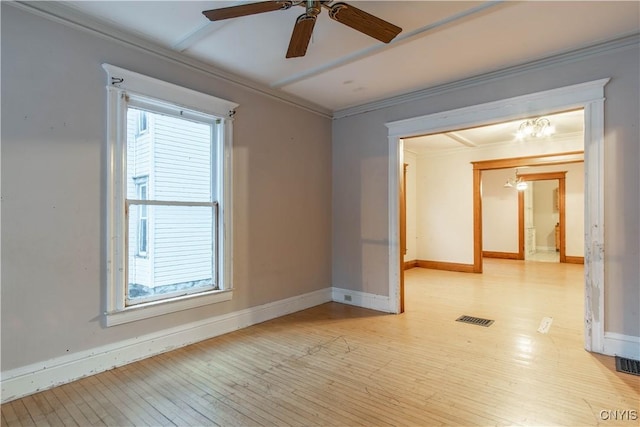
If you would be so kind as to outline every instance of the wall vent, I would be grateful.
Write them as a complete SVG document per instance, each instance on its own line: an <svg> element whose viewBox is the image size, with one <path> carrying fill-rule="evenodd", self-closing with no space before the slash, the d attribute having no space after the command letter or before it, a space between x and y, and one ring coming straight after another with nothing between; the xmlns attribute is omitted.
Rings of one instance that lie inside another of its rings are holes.
<svg viewBox="0 0 640 427"><path fill-rule="evenodd" d="M640 376L640 361L616 356L615 358L616 366L616 370L619 372L628 373L634 375Z"/></svg>

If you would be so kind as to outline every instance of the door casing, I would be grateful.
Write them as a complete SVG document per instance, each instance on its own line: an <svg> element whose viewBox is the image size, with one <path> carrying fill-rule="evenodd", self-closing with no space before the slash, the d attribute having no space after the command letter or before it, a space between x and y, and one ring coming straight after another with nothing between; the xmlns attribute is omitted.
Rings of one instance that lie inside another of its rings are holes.
<svg viewBox="0 0 640 427"><path fill-rule="evenodd" d="M388 129L388 281L388 312L399 313L401 305L401 281L403 276L402 259L400 244L400 200L404 159L402 138L438 133L565 111L583 108L584 114L585 211L585 313L584 346L586 350L605 354L604 327L604 294L605 290L604 273L604 139L604 87L611 79L601 79L491 102L385 123ZM473 180L480 180L480 170L474 170ZM473 256L481 256L481 252Z"/></svg>

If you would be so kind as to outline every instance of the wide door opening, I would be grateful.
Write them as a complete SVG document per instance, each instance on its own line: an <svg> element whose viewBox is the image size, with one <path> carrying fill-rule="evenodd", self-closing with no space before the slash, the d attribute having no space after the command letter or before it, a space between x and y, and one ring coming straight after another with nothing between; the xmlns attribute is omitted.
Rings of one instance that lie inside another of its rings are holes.
<svg viewBox="0 0 640 427"><path fill-rule="evenodd" d="M390 302L392 311L400 311L405 258L400 249L400 197L403 193L404 163L412 163L405 160L405 149L412 152L411 139L421 136L439 135L460 145L474 148L474 142L455 129L470 129L491 124L533 120L562 111L577 111L584 120L584 137L579 148L561 143L552 148L542 148L535 155L524 156L517 146L513 148L512 155L496 156L485 155L485 159L497 159L493 169L560 164L585 161L584 203L585 213L584 270L584 298L585 304L584 333L586 350L604 352L603 326L604 307L598 303L604 295L603 258L593 255L591 248L603 248L603 210L601 205L604 191L603 177L603 89L607 79L450 111L389 123L389 208L389 239L391 243L389 254ZM421 225L417 224L419 238L415 243L417 251L415 260L407 260L409 264L459 271L482 272L482 212L472 207L482 204L481 167L469 167L470 163L482 162L469 157L455 161L442 155L425 168L418 168L416 180L431 182L428 191L419 190L418 210L421 221L430 225L427 232L420 234ZM425 200L434 194L445 197L428 199L431 206L444 207L437 216L438 208L426 213L427 221L419 207L425 205ZM443 221L458 218L461 213L474 213L454 227L445 227ZM406 201L406 224L411 223L409 201ZM411 252L411 235L406 239L407 255ZM440 231L448 229L456 232L454 238ZM458 239L468 242L469 235L473 235L471 244L460 245ZM425 251L420 249L427 241L432 245ZM470 201L465 198L464 194L472 196ZM541 164L536 158L545 158ZM432 259L422 259L423 255ZM412 191L407 187L407 194Z"/></svg>

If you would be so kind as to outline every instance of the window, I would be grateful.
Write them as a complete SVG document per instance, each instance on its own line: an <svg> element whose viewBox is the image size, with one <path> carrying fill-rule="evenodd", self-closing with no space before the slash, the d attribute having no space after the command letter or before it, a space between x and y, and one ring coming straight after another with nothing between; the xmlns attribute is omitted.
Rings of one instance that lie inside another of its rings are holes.
<svg viewBox="0 0 640 427"><path fill-rule="evenodd" d="M141 257L147 257L148 237L148 205L140 205L137 224L137 255ZM136 187L137 200L148 200L148 177L146 177L134 178L134 180Z"/></svg>
<svg viewBox="0 0 640 427"><path fill-rule="evenodd" d="M109 155L108 224L108 290L106 322L109 326L230 299L232 286L231 269L231 222L230 187L231 165L231 120L229 116L236 104L105 64L108 75L109 122L108 133Z"/></svg>
<svg viewBox="0 0 640 427"><path fill-rule="evenodd" d="M134 128L138 117L150 116L153 128L148 137L141 138L131 133L127 133L126 164L126 186L129 190L125 198L125 219L128 238L124 248L127 255L127 277L125 297L125 306L132 306L148 302L220 289L218 278L219 263L217 235L218 231L218 205L219 193L217 183L221 177L217 173L221 166L217 164L217 128L220 124L219 118L183 109L172 111L157 106L153 100L141 99L134 95L127 95L127 128Z"/></svg>
<svg viewBox="0 0 640 427"><path fill-rule="evenodd" d="M138 118L138 132L137 132L139 135L144 133L148 131L148 127L147 114L145 111L139 111Z"/></svg>

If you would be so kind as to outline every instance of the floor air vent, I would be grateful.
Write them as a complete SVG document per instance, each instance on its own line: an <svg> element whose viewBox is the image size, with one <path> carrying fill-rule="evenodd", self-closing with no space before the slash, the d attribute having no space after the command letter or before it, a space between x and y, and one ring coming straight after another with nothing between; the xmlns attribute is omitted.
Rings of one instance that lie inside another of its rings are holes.
<svg viewBox="0 0 640 427"><path fill-rule="evenodd" d="M615 358L616 366L616 370L619 372L628 373L634 375L640 376L640 361L631 359L624 358L617 356Z"/></svg>
<svg viewBox="0 0 640 427"><path fill-rule="evenodd" d="M491 325L494 321L494 320L485 319L481 318L464 315L459 317L456 321L473 324L476 325L487 327Z"/></svg>

